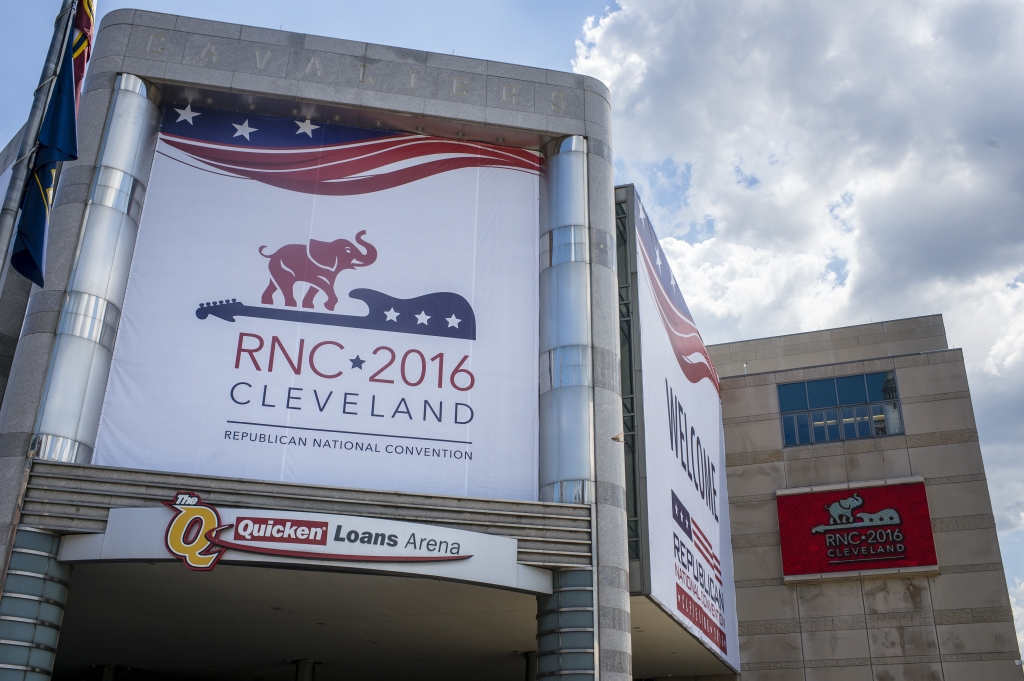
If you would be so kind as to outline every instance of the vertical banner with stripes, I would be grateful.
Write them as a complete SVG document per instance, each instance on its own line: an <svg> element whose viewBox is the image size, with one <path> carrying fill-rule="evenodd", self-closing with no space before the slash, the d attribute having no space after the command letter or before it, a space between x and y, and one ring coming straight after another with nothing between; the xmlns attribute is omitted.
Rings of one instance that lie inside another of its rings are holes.
<svg viewBox="0 0 1024 681"><path fill-rule="evenodd" d="M718 376L644 208L637 197L636 207L638 304L643 381L649 560L651 579L651 597L723 661L739 671L738 629L736 615Z"/></svg>

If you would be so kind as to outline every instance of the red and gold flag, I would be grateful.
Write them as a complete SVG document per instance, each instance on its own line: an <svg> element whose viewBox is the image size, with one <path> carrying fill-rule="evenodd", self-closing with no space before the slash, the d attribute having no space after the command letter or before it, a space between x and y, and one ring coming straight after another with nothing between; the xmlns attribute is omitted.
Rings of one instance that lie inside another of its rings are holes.
<svg viewBox="0 0 1024 681"><path fill-rule="evenodd" d="M74 63L74 81L76 104L76 110L81 97L82 85L84 79L87 63L91 54L95 17L95 0L79 0L73 25L73 31L71 44Z"/></svg>

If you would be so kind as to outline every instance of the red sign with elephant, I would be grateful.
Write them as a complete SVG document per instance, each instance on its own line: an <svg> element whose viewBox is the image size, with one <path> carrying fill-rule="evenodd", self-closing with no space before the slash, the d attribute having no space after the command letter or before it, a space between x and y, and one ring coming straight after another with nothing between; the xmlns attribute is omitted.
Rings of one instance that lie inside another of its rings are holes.
<svg viewBox="0 0 1024 681"><path fill-rule="evenodd" d="M777 503L784 575L788 576L912 567L935 566L937 562L924 482L917 479L906 483L865 486L844 486L840 488L799 493L778 492Z"/></svg>

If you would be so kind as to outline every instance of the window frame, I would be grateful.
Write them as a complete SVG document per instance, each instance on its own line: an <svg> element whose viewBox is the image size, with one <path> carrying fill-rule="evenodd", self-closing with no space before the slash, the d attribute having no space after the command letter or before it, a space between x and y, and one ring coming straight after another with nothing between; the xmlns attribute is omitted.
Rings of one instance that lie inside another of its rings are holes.
<svg viewBox="0 0 1024 681"><path fill-rule="evenodd" d="M781 398L779 401L779 429L783 448L806 446L887 437L904 436L906 431L902 408L901 394L895 369L880 371L864 372L813 380L832 380L836 398L836 407L812 407L807 385L809 380L775 383L777 400L781 386L803 385L805 409L799 410L783 411ZM867 379L868 374L886 374L891 372L896 390L896 400L872 401ZM882 405L894 403L902 432L894 433L876 434L873 407L877 406L885 410ZM853 404L843 404L839 395L838 386L835 382L837 378L848 378L859 375L863 382L866 401ZM859 434L854 437L847 437L843 414L844 409L854 409L853 428ZM817 412L821 412L824 418L824 440L818 441L815 437L815 423L812 415ZM830 438L827 413L833 410L837 415L838 438ZM798 417L802 413L807 421L809 442L801 442ZM867 412L866 420L868 435L860 435L860 417L857 413L860 408L864 408ZM793 432L796 442L787 444L786 421L788 417L793 423Z"/></svg>

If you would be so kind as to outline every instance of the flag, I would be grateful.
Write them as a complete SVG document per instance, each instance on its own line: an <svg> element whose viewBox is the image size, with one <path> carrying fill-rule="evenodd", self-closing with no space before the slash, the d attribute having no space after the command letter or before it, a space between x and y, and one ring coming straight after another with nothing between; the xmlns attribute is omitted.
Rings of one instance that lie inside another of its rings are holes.
<svg viewBox="0 0 1024 681"><path fill-rule="evenodd" d="M11 265L15 270L40 287L44 284L43 276L45 267L47 227L52 204L58 162L51 162L35 169L29 179L22 205L21 218L11 258Z"/></svg>
<svg viewBox="0 0 1024 681"><path fill-rule="evenodd" d="M38 144L33 167L22 202L20 219L11 258L11 267L39 286L43 287L49 216L54 194L58 163L78 158L74 57L69 45L65 45L48 106L37 137Z"/></svg>
<svg viewBox="0 0 1024 681"><path fill-rule="evenodd" d="M294 118L252 114L170 104L165 107L160 136L162 143L159 153L176 161L217 174L251 180L296 192L335 196L364 194L388 189L443 173L465 168L505 168L533 174L540 173L541 156L535 151L470 141L380 130L364 129Z"/></svg>
<svg viewBox="0 0 1024 681"><path fill-rule="evenodd" d="M74 87L76 103L76 112L80 101L82 86L85 75L86 65L91 55L92 39L94 27L95 11L95 0L79 0L73 25L72 38L72 51L74 66Z"/></svg>
<svg viewBox="0 0 1024 681"><path fill-rule="evenodd" d="M636 208L636 224L638 261L642 262L647 274L656 306L677 362L688 381L695 384L708 378L720 394L720 382L719 377L694 321L645 210L637 197Z"/></svg>

